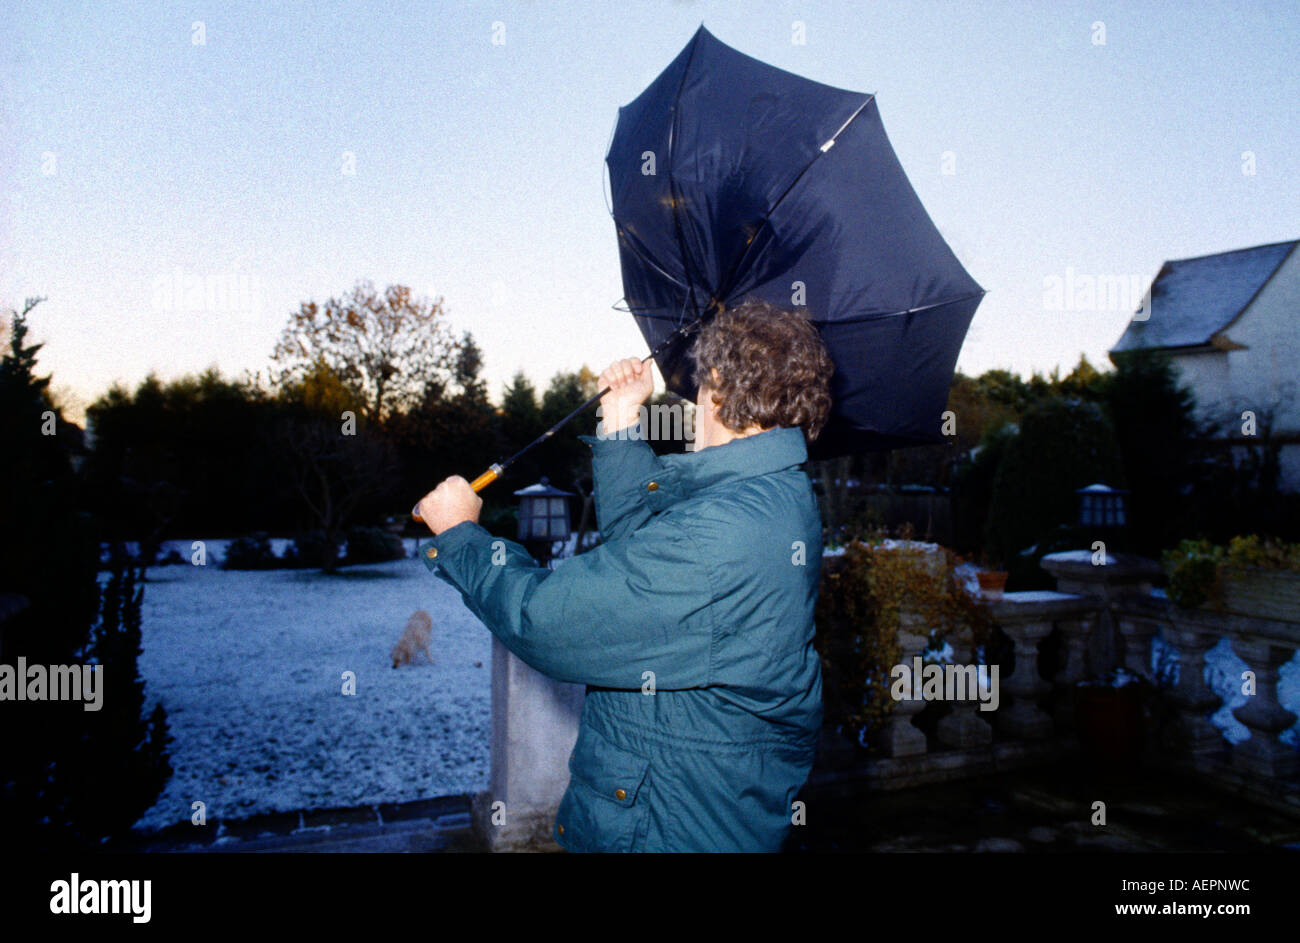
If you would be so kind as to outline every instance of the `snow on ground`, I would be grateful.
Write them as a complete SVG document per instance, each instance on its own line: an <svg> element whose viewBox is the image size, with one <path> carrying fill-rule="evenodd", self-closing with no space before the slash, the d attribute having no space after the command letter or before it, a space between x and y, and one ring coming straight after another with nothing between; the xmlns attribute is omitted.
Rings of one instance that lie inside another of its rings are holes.
<svg viewBox="0 0 1300 943"><path fill-rule="evenodd" d="M174 772L156 804L136 825L153 829L190 820L193 801L204 801L209 818L240 818L263 812L407 801L487 788L490 735L490 634L464 606L458 594L416 559L345 568L330 577L313 570L222 571L210 552L208 565L152 567L144 587L141 668L149 704L162 700L174 739L169 751ZM393 669L388 655L413 611L423 608L433 617L433 662ZM356 695L342 694L344 671L356 672ZM188 559L188 541L174 543Z"/></svg>

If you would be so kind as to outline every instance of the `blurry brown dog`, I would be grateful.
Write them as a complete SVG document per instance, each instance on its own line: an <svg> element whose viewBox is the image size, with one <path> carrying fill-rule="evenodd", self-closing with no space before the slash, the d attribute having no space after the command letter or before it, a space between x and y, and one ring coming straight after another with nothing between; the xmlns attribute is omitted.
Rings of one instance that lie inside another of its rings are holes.
<svg viewBox="0 0 1300 943"><path fill-rule="evenodd" d="M423 652L431 665L433 661L429 647L432 636L432 621L428 613L423 610L416 610L409 619L403 634L391 652L392 666L394 670L403 664L415 665L417 653Z"/></svg>

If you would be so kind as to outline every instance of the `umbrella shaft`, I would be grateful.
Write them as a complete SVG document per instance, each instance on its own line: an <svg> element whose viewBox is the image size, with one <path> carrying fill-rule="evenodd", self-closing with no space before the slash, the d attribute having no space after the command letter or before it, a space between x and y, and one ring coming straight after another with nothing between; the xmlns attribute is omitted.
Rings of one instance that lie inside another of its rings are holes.
<svg viewBox="0 0 1300 943"><path fill-rule="evenodd" d="M478 491L493 481L515 461L549 438L610 391L611 387L606 387L592 396L519 451L504 461L492 466L492 470L496 470L498 475L483 481L490 472L486 472L474 482L484 481L482 485L473 490ZM679 334L688 334L701 324L702 317L670 335L643 359L642 363L648 362L663 351Z"/></svg>
<svg viewBox="0 0 1300 943"><path fill-rule="evenodd" d="M606 387L592 396L536 438L513 455L501 462L493 464L489 469L478 476L470 485L476 494L498 479L518 459L549 438L610 391L611 387ZM689 334L701 324L703 315L688 325L671 334L643 359L642 363L648 362L660 353L679 335ZM423 521L416 508L411 511L413 520ZM721 307L716 301L715 306Z"/></svg>

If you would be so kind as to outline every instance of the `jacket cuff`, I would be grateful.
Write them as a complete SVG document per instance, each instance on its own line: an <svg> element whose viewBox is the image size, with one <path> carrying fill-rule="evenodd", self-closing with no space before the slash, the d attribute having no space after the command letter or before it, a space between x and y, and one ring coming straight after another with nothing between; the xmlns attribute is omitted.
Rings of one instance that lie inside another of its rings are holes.
<svg viewBox="0 0 1300 943"><path fill-rule="evenodd" d="M476 547L487 544L490 554L490 543L495 538L484 528L475 522L464 521L438 535L420 541L418 545L421 559L432 573L439 571L454 578L458 570L463 570L463 564Z"/></svg>

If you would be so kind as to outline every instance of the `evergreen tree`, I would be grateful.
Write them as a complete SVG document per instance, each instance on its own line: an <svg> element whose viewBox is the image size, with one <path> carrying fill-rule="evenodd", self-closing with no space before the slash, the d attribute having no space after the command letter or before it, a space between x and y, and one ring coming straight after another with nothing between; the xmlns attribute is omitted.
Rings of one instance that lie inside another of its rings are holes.
<svg viewBox="0 0 1300 943"><path fill-rule="evenodd" d="M49 378L36 375L36 359L42 344L26 344L29 314L42 299L32 298L12 317L9 350L0 361L0 442L4 442L4 456L0 464L0 520L4 521L6 539L0 542L0 591L20 594L31 602L30 618L38 621L42 629L26 637L23 629L12 625L6 629L6 651L14 645L27 646L28 654L49 662L65 662L79 646L87 624L94 618L99 596L95 576L98 564L97 539L90 521L76 510L80 499L70 460L78 430L65 421L49 400Z"/></svg>
<svg viewBox="0 0 1300 943"><path fill-rule="evenodd" d="M535 439L545 429L535 389L524 373L520 371L515 374L503 395L500 420L503 457L511 455ZM536 449L514 464L507 472L507 478L516 488L529 485L537 481L543 474Z"/></svg>
<svg viewBox="0 0 1300 943"><path fill-rule="evenodd" d="M594 432L596 406L592 406L586 413L574 419L564 435L554 437L538 449L544 472L555 486L572 490L577 481L588 476L590 469L590 448L578 438L579 433L590 434ZM542 398L540 414L542 428L548 428L568 415L598 391L598 376L584 365L578 372L558 372L552 379Z"/></svg>
<svg viewBox="0 0 1300 943"><path fill-rule="evenodd" d="M1195 399L1188 388L1179 386L1173 366L1163 352L1141 348L1118 358L1117 369L1103 386L1103 402L1114 427L1129 484L1129 527L1137 552L1158 558L1162 550L1174 546L1182 536L1186 506L1185 487L1191 480L1191 460L1195 430Z"/></svg>
<svg viewBox="0 0 1300 943"><path fill-rule="evenodd" d="M41 345L26 345L27 316L40 300L32 298L12 320L9 350L0 363L0 430L6 449L0 468L6 539L0 546L0 592L25 599L27 606L5 624L3 658L7 665L72 666L101 664L101 710L86 711L83 702L34 700L5 703L4 749L0 753L0 832L11 845L28 851L97 848L104 839L122 835L155 800L167 776L165 714L159 704L147 722L142 719L143 691L137 668L140 640L138 576L122 576L120 561L100 604L97 538L91 517L76 510L80 500L71 464L75 427L66 423L48 399L49 378L36 376L36 355Z"/></svg>
<svg viewBox="0 0 1300 943"><path fill-rule="evenodd" d="M473 335L467 331L462 335L453 371L455 382L464 401L468 403L487 405L487 382L482 379L483 353L474 340Z"/></svg>
<svg viewBox="0 0 1300 943"><path fill-rule="evenodd" d="M992 499L987 526L987 545L1001 558L1009 572L1009 588L1035 588L1051 584L1037 564L1049 541L1077 521L1078 501L1076 489L1100 481L1115 487L1125 487L1122 461L1112 425L1098 404L1051 397L1029 408L1021 419L1018 434L1007 444L994 476ZM1037 549L1030 557L1021 554L1031 546Z"/></svg>

